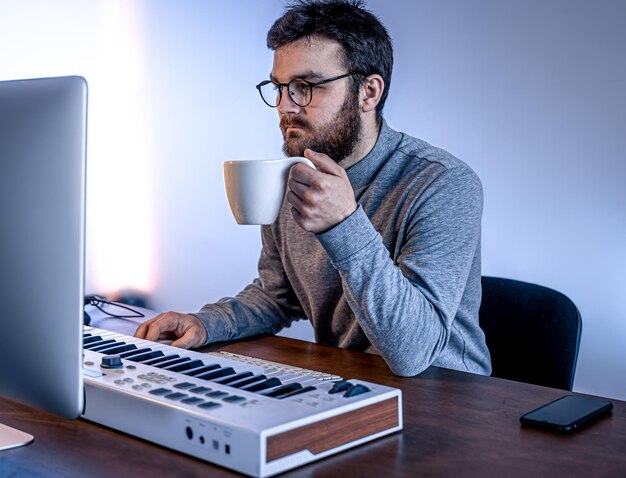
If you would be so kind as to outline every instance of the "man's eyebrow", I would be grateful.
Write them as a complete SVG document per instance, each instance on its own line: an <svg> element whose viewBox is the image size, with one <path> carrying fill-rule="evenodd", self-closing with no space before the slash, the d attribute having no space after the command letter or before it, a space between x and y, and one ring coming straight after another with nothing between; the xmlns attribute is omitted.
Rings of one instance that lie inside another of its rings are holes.
<svg viewBox="0 0 626 478"><path fill-rule="evenodd" d="M312 80L320 80L325 78L325 76L318 72L315 72L311 70L307 70L291 76L288 81L290 81L297 78L311 81ZM277 82L276 78L270 72L269 79L272 81Z"/></svg>

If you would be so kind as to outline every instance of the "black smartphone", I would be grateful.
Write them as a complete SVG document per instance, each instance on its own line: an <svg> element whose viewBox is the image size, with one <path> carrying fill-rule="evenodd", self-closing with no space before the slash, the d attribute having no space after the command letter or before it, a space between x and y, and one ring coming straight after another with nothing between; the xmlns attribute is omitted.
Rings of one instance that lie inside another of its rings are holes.
<svg viewBox="0 0 626 478"><path fill-rule="evenodd" d="M604 414L609 412L613 407L612 403L606 399L567 395L540 407L523 415L520 419L522 424L547 429L563 432L571 432L576 430L591 420Z"/></svg>

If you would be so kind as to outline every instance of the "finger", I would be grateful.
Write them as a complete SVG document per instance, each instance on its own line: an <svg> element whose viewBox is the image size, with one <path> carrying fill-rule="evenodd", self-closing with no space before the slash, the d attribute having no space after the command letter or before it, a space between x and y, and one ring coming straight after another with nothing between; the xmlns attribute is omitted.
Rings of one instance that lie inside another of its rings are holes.
<svg viewBox="0 0 626 478"><path fill-rule="evenodd" d="M289 177L290 180L293 180L305 185L310 185L316 176L320 174L319 171L306 165L301 163L297 163L291 167Z"/></svg>
<svg viewBox="0 0 626 478"><path fill-rule="evenodd" d="M175 332L178 326L179 320L176 314L166 313L161 317L148 325L148 329L146 333L145 339L151 341L157 341L163 333L168 332Z"/></svg>
<svg viewBox="0 0 626 478"><path fill-rule="evenodd" d="M192 326L179 338L173 342L172 341L172 346L181 348L186 349L193 348L203 344L205 340L203 335L198 328L199 327Z"/></svg>
<svg viewBox="0 0 626 478"><path fill-rule="evenodd" d="M134 336L138 338L145 339L148 329L150 324L165 314L160 314L140 324L136 330L134 334Z"/></svg>
<svg viewBox="0 0 626 478"><path fill-rule="evenodd" d="M310 186L297 181L294 179L290 179L288 183L289 190L295 194L299 198L302 200L304 199L304 196L307 191L310 190Z"/></svg>
<svg viewBox="0 0 626 478"><path fill-rule="evenodd" d="M304 156L308 159L321 171L325 173L330 174L337 176L341 175L344 171L342 167L340 166L332 159L327 155L323 153L316 152L310 149L305 149Z"/></svg>
<svg viewBox="0 0 626 478"><path fill-rule="evenodd" d="M291 191L289 191L287 195L287 202L300 213L302 212L304 207L305 207L304 203L301 198Z"/></svg>

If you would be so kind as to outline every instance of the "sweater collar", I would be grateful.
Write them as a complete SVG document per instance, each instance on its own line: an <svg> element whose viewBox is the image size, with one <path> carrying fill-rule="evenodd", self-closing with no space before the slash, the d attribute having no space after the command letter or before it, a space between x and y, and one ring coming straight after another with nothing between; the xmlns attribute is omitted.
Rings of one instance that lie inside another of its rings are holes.
<svg viewBox="0 0 626 478"><path fill-rule="evenodd" d="M370 184L371 181L377 172L397 148L402 139L403 134L396 131L389 127L384 119L382 119L381 126L378 138L372 150L361 160L346 170L353 188L356 191Z"/></svg>

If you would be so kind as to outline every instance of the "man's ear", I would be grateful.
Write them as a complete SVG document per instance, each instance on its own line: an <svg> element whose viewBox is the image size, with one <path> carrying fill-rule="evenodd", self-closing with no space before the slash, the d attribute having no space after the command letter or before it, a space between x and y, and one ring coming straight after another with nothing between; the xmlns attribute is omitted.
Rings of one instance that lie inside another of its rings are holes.
<svg viewBox="0 0 626 478"><path fill-rule="evenodd" d="M366 77L361 84L361 106L362 112L368 112L374 110L380 101L384 90L384 81L380 75L376 74L373 74Z"/></svg>

